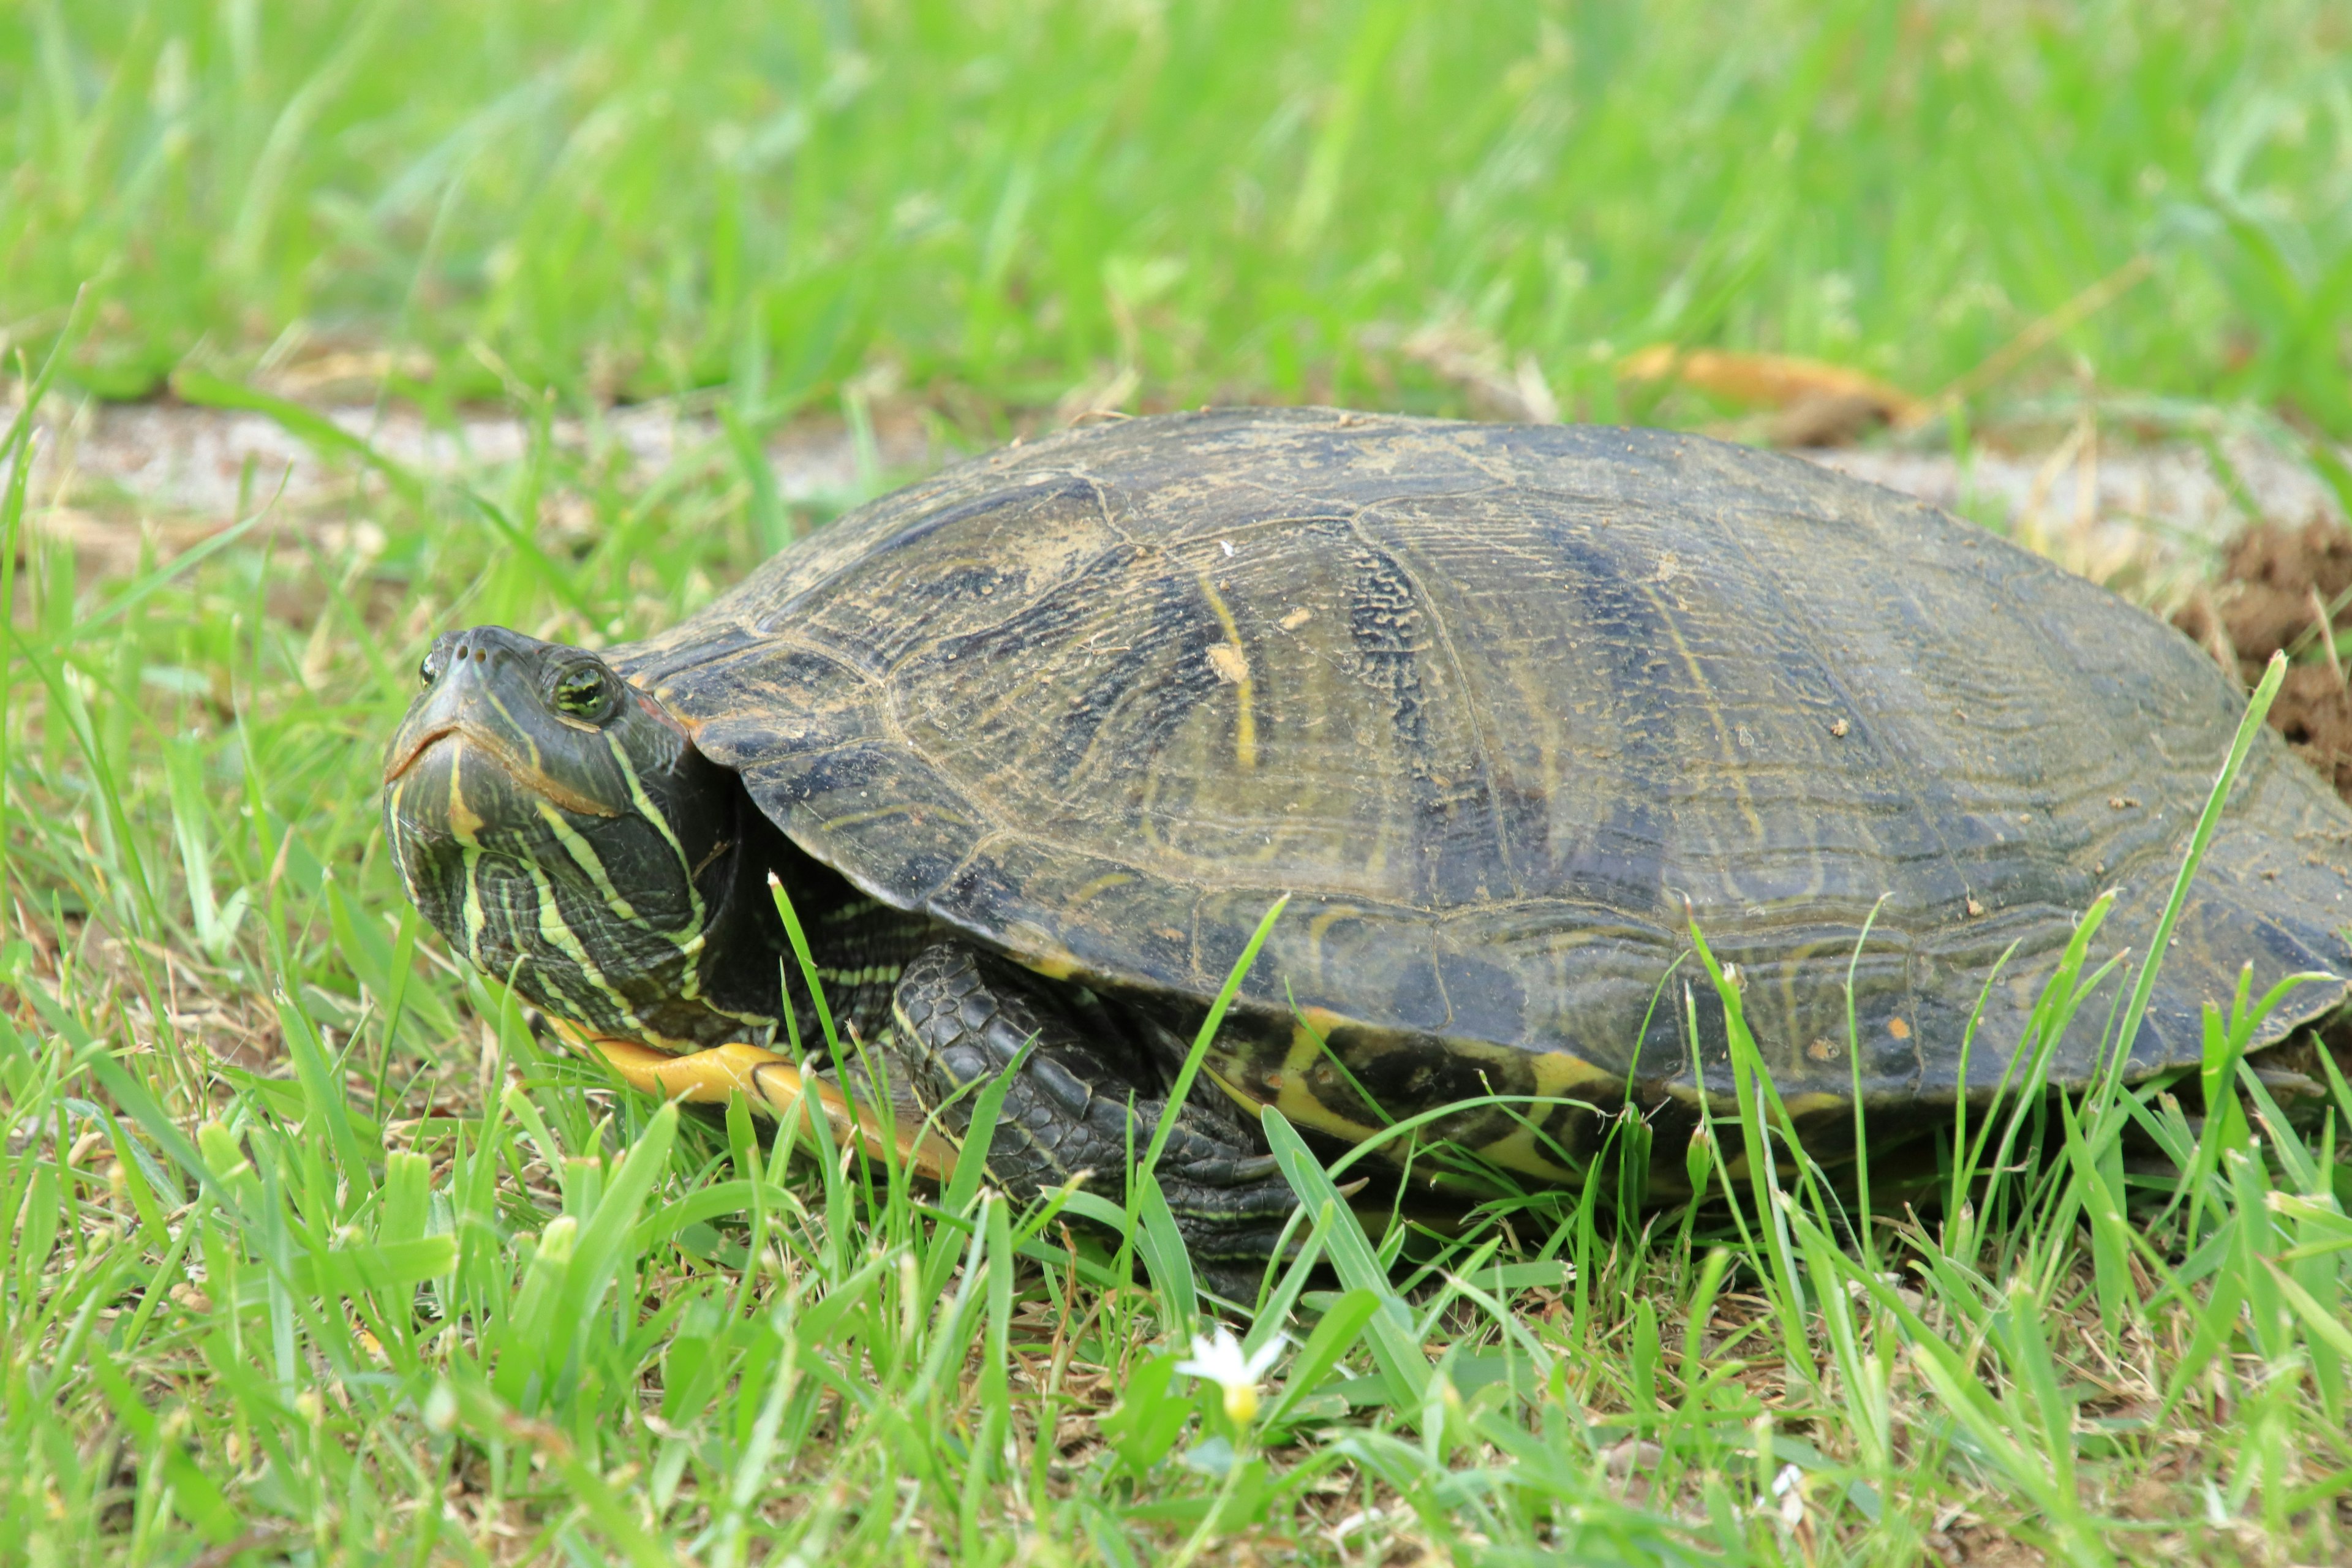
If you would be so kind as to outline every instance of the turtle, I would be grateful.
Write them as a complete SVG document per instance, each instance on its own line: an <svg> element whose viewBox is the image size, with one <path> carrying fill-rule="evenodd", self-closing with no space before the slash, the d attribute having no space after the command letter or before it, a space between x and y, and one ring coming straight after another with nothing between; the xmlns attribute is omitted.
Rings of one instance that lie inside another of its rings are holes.
<svg viewBox="0 0 2352 1568"><path fill-rule="evenodd" d="M1270 1157L1264 1110L1273 1106L1318 1150L1453 1151L1460 1168L1574 1187L1627 1109L1655 1129L1660 1193L1684 1163L1669 1131L1721 1111L1735 1079L1725 993L1691 962L1701 932L1793 1125L1833 1159L1861 1099L1873 1145L2000 1089L2066 1090L2111 1070L2134 1082L2200 1062L2205 1007L2306 973L2253 1039L2271 1048L2340 1008L2352 954L2352 813L2267 731L2252 746L2120 1062L2105 1040L2246 705L2210 657L2151 614L1937 508L1788 456L1675 432L1253 408L1128 417L973 458L812 531L678 626L600 652L485 626L440 636L383 765L384 826L405 890L454 949L516 990L638 1089L707 1102L741 1092L780 1113L818 1102L840 1130L940 1175L961 1154L980 1085L1004 1082L984 1173L1016 1199L1083 1179L1116 1202L1163 1112L1172 1131L1155 1173L1196 1261L1244 1268L1274 1252L1298 1199ZM1267 910L1286 900L1181 1098L1170 1106L1186 1053ZM2071 950L2095 981L2053 1039L2026 1026ZM833 1062L770 883L786 893L845 1045ZM2084 960L2080 921L2111 893Z"/></svg>

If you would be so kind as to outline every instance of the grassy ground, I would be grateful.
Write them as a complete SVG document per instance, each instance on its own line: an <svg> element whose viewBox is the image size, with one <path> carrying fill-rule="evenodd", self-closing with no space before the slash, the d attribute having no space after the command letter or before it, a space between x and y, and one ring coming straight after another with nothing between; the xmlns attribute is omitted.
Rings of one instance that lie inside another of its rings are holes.
<svg viewBox="0 0 2352 1568"><path fill-rule="evenodd" d="M0 26L0 97L13 140L0 222L0 326L38 345L85 279L111 279L75 378L115 395L152 390L191 352L241 371L361 346L395 351L405 391L451 398L527 385L641 395L725 382L754 410L794 408L858 375L992 408L1051 403L1081 382L1178 404L1240 395L1383 404L1444 396L1427 364L1451 352L1528 360L1571 414L1612 415L1617 356L1655 340L1826 355L1928 393L1967 375L2017 333L2145 257L2148 278L1992 391L2053 380L2287 405L2340 435L2352 432L2343 331L2352 290L2352 22L2328 0L1901 6L1864 0L1623 5L1412 3L726 5L642 0L592 8L456 0L352 5L248 0L35 1Z"/></svg>
<svg viewBox="0 0 2352 1568"><path fill-rule="evenodd" d="M68 504L136 532L118 497L11 493L0 514L0 1562L1166 1560L1867 1562L2343 1561L2352 1552L2342 1084L2328 1125L2289 1127L2216 1034L2200 1125L2157 1092L2096 1099L2078 1119L1983 1123L1944 1201L1850 1226L1829 1193L1721 1174L1764 1129L1728 1119L1692 1158L1726 1201L1631 1222L1570 1197L1495 1207L1430 1268L1381 1267L1398 1242L1313 1206L1326 1276L1283 1275L1246 1337L1290 1334L1252 1413L1174 1368L1202 1321L1184 1292L971 1191L929 1193L837 1162L768 1159L746 1127L679 1123L534 1047L509 1005L422 933L383 863L373 778L429 635L476 620L595 640L662 626L887 474L787 516L730 438L634 479L594 441L446 484L378 472L335 509L273 510L258 473L247 521L186 553L98 576L52 527ZM709 384L732 432L911 388L960 440L1042 404L1252 395L1452 407L1528 363L1570 411L1623 412L1612 363L1654 338L1820 353L1933 391L2142 254L2150 274L1986 392L2136 391L2208 409L2243 400L2341 434L2351 125L2336 14L2317 6L1962 11L1859 7L1507 9L841 7L738 25L714 7L262 6L29 7L0 29L16 144L0 222L0 314L37 361L83 278L102 278L57 389L141 391L184 363L311 393L355 383L435 406L553 384L562 403ZM2169 1150L2185 1180L2126 1168L2125 1130Z"/></svg>

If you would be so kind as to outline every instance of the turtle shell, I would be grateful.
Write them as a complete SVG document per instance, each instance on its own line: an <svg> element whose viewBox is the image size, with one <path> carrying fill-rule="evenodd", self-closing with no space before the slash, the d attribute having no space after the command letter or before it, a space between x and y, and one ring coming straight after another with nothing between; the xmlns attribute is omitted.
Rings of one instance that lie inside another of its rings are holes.
<svg viewBox="0 0 2352 1568"><path fill-rule="evenodd" d="M2144 954L2244 701L2210 659L2158 619L1944 511L1794 459L1686 435L1613 428L1472 425L1312 410L1241 410L1125 420L994 453L872 503L784 552L702 613L613 661L668 704L798 845L878 898L957 926L1034 968L1197 1009L1215 994L1267 907L1290 896L1212 1064L1230 1089L1345 1137L1430 1106L1486 1092L1607 1099L1630 1081L1688 1100L1730 1083L1723 1015L1690 954L1689 921L1741 975L1744 1016L1790 1104L1941 1102L1998 1084L2084 910L2117 890L2092 958ZM2352 814L2266 731L2254 748L2189 899L2126 1068L2136 1076L2199 1060L2202 1007L2298 970L2345 973L2352 904ZM2053 1083L2087 1081L2130 969L2123 965L2077 1013L2048 1064ZM2306 986L2271 1018L2266 1041L2341 1003L2343 983Z"/></svg>

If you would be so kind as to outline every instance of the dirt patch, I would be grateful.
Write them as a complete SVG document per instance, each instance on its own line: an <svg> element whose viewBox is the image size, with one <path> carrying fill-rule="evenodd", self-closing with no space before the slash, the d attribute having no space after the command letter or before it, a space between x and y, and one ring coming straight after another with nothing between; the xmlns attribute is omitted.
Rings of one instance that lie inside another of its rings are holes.
<svg viewBox="0 0 2352 1568"><path fill-rule="evenodd" d="M2274 651L2314 646L2321 618L2332 609L2334 625L2341 628L2352 616L2343 601L2352 584L2352 531L2329 521L2315 520L2296 529L2264 522L2240 532L2225 546L2216 589L2205 601L2186 606L2175 621L2210 647L2218 630L2228 649L2253 679Z"/></svg>
<svg viewBox="0 0 2352 1568"><path fill-rule="evenodd" d="M2269 721L2297 751L2329 780L2344 798L2352 802L2352 700L2340 676L2324 666L2303 666L2291 669L2269 714Z"/></svg>
<svg viewBox="0 0 2352 1568"><path fill-rule="evenodd" d="M2290 668L2269 716L2269 723L2348 801L2352 801L2352 692L2344 668L2322 637L2352 626L2352 531L2331 521L2315 520L2293 529L2267 522L2248 529L2232 539L2223 552L2220 580L2194 596L2175 614L2174 623L2252 684L2275 652L2307 657L2316 650L2322 660Z"/></svg>

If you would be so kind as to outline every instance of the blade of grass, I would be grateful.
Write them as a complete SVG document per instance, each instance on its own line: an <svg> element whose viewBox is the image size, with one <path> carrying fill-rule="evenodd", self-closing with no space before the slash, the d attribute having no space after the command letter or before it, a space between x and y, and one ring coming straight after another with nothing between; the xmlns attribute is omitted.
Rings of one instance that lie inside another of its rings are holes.
<svg viewBox="0 0 2352 1568"><path fill-rule="evenodd" d="M1269 1106L1262 1113L1261 1122L1281 1169L1310 1215L1344 1288L1370 1292L1381 1305L1370 1322L1370 1342L1394 1409L1404 1413L1422 1409L1433 1373L1427 1356L1412 1335L1412 1313L1391 1286L1388 1273L1352 1212L1312 1152L1279 1111Z"/></svg>
<svg viewBox="0 0 2352 1568"><path fill-rule="evenodd" d="M2238 729L2200 814L2125 1008L2112 1057L2092 1100L2098 1112L2094 1144L2111 1140L2120 1132L2120 1114L2113 1108L2134 1043L2195 873L2212 840L2230 795L2287 672L2285 656L2274 652L2248 701Z"/></svg>

